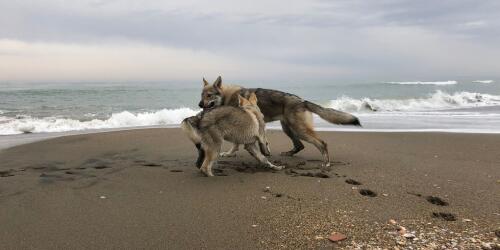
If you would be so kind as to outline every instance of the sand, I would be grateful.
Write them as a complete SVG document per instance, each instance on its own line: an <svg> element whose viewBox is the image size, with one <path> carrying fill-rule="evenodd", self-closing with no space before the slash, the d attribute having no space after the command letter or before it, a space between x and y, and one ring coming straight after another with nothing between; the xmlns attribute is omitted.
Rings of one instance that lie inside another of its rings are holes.
<svg viewBox="0 0 500 250"><path fill-rule="evenodd" d="M288 166L284 171L273 171L260 167L243 149L234 158L220 158L216 178L204 177L194 165L196 150L178 128L122 131L62 137L9 148L0 152L0 236L2 249L268 249L286 248L341 249L384 247L389 248L468 248L495 247L500 241L495 231L500 229L500 135L481 134L321 132L321 137L327 141L335 164L327 171L320 171L320 153L311 145L294 157L280 157L279 152L288 150L291 144L281 131L269 131L272 152L271 161ZM347 239L334 243L327 239L334 232L344 233Z"/></svg>

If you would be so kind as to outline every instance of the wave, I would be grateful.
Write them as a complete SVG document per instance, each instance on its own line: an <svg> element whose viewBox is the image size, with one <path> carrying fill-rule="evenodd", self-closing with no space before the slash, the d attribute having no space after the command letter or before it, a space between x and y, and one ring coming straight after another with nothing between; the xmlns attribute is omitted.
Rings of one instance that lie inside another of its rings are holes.
<svg viewBox="0 0 500 250"><path fill-rule="evenodd" d="M440 110L464 108L478 107L495 106L500 105L500 96L487 94L464 92L458 92L451 94L439 90L434 93L424 98L398 99L374 99L368 98L354 99L347 96L344 96L338 99L330 101L329 107L350 112L361 112L384 111L390 112L393 111L419 111Z"/></svg>
<svg viewBox="0 0 500 250"><path fill-rule="evenodd" d="M164 109L154 112L146 112L134 114L134 113L127 111L112 114L109 118L104 120L96 119L88 121L82 121L71 119L50 117L42 118L35 118L28 116L21 116L16 118L0 117L0 135L6 135L28 133L53 132L61 132L94 129L103 129L129 127L148 126L162 125L179 124L185 118L194 115L199 111L186 108L181 108L177 109Z"/></svg>
<svg viewBox="0 0 500 250"><path fill-rule="evenodd" d="M457 81L418 81L407 81L403 82L386 82L387 84L402 85L452 85L457 84Z"/></svg>
<svg viewBox="0 0 500 250"><path fill-rule="evenodd" d="M480 83L489 84L494 83L494 80L475 80L471 82L476 83Z"/></svg>

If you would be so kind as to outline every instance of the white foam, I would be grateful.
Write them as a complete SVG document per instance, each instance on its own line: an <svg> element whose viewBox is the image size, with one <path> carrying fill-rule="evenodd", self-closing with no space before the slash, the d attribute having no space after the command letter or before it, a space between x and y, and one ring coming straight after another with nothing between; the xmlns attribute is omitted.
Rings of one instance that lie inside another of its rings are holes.
<svg viewBox="0 0 500 250"><path fill-rule="evenodd" d="M106 120L95 119L88 121L82 121L70 119L50 117L42 118L35 118L27 116L20 117L19 119L0 117L0 125L0 135L6 135L28 133L53 132L76 131L94 129L101 129L116 128L131 127L148 126L165 125L178 124L186 117L194 115L199 111L186 108L181 108L177 109L164 109L154 112L146 112L134 114L128 111L113 114Z"/></svg>
<svg viewBox="0 0 500 250"><path fill-rule="evenodd" d="M500 105L500 96L487 94L464 92L458 92L451 94L439 90L434 93L424 98L398 99L376 99L366 98L356 99L345 96L335 100L330 101L328 107L350 112L361 112L384 111L392 112L395 111L419 111L440 110L464 108L478 107L495 106Z"/></svg>
<svg viewBox="0 0 500 250"><path fill-rule="evenodd" d="M471 82L475 83L488 84L494 83L494 80L475 80Z"/></svg>
<svg viewBox="0 0 500 250"><path fill-rule="evenodd" d="M402 85L452 85L457 84L457 81L451 80L449 81L413 81L395 82L385 82L389 84Z"/></svg>

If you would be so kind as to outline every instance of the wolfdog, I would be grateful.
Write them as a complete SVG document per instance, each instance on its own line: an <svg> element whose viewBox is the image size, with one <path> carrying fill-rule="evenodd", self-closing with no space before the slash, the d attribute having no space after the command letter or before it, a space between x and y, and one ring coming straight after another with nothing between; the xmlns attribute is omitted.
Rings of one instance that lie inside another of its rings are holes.
<svg viewBox="0 0 500 250"><path fill-rule="evenodd" d="M313 144L322 154L325 167L330 167L330 162L327 145L324 141L320 139L314 130L312 120L312 113L316 114L326 121L336 124L361 126L358 118L348 113L329 108L324 108L316 104L301 98L295 95L275 90L258 88L248 89L235 85L222 84L222 80L220 75L213 84L208 83L203 77L203 88L199 105L202 108L211 108L221 106L238 106L238 96L242 96L246 98L251 94L255 94L259 100L258 105L264 117L264 122L269 122L279 120L284 132L293 141L293 148L289 151L280 153L290 157L305 148L301 141L303 140ZM238 150L239 145L235 144L229 152L221 154L227 156L231 155Z"/></svg>
<svg viewBox="0 0 500 250"><path fill-rule="evenodd" d="M257 98L255 94L250 94L248 99L238 96L238 107L228 106L219 107L203 111L196 116L190 117L183 120L181 127L186 134L197 146L199 153L197 162L197 166L208 176L213 176L212 170L212 166L219 154L223 140L229 141L235 144L244 144L247 151L261 163L267 165L270 169L280 170L284 168L273 164L263 155L270 155L269 148L265 132L265 127L264 118L257 105Z"/></svg>

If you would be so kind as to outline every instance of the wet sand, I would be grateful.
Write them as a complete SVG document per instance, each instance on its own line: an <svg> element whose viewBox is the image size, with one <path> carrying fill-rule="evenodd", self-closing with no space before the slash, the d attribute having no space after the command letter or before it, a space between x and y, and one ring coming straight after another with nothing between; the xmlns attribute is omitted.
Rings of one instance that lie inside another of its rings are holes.
<svg viewBox="0 0 500 250"><path fill-rule="evenodd" d="M500 242L495 232L500 229L500 135L481 134L321 132L334 159L331 169L321 171L319 152L311 145L294 157L280 157L279 152L288 150L291 144L281 131L269 131L272 153L271 160L287 167L282 171L272 171L259 166L243 149L233 158L220 158L216 177L205 178L194 165L196 150L179 129L144 129L62 137L6 149L0 152L0 236L2 249L251 249L302 248L351 249L355 247L418 248L470 248L493 247ZM336 244L327 239L333 232L340 232L348 237Z"/></svg>

